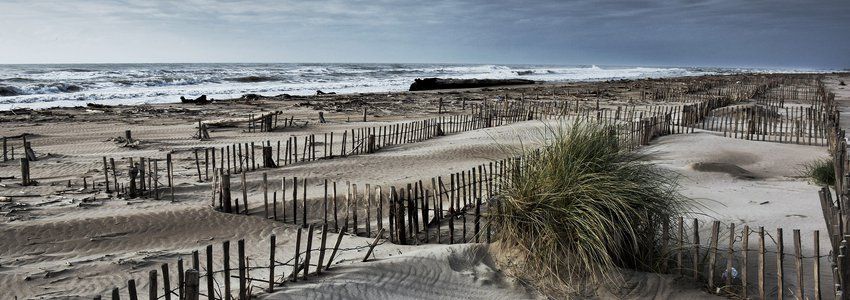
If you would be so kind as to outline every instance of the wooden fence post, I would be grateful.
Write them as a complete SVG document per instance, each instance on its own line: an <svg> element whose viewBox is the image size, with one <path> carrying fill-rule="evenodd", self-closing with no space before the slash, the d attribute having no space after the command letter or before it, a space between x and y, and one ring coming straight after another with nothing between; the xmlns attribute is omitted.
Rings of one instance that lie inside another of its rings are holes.
<svg viewBox="0 0 850 300"><path fill-rule="evenodd" d="M323 224L322 229L321 242L319 250L319 255L317 263L316 271L316 275L320 275L323 268L323 264L324 260L326 243L327 236L328 226L327 224Z"/></svg>
<svg viewBox="0 0 850 300"><path fill-rule="evenodd" d="M158 294L157 287L157 271L155 270L150 270L149 273L149 299L152 300L156 300L158 299L157 292Z"/></svg>
<svg viewBox="0 0 850 300"><path fill-rule="evenodd" d="M718 241L719 229L720 221L713 221L709 249L709 259L707 269L708 267L708 284L710 292L714 292L715 284L715 269L716 261L718 246Z"/></svg>
<svg viewBox="0 0 850 300"><path fill-rule="evenodd" d="M797 295L794 295L799 299L806 299L804 293L804 276L801 244L800 233L800 229L793 229L793 239L795 254L795 260L797 280ZM818 258L815 258L816 261Z"/></svg>
<svg viewBox="0 0 850 300"><path fill-rule="evenodd" d="M245 246L244 239L237 240L238 263L239 289L239 299L248 299L247 280L247 274L246 276L247 267L245 261Z"/></svg>
<svg viewBox="0 0 850 300"><path fill-rule="evenodd" d="M693 246L692 250L693 254L693 276L694 280L699 280L699 256L700 248L699 227L699 223L696 217L693 221Z"/></svg>
<svg viewBox="0 0 850 300"><path fill-rule="evenodd" d="M215 293L210 291L214 291L214 275L215 275L213 263L213 245L207 245L206 250L206 281L208 300L215 300Z"/></svg>
<svg viewBox="0 0 850 300"><path fill-rule="evenodd" d="M27 186L31 184L30 177L30 173L29 160L25 157L20 159L21 171L21 177L22 183L20 183L24 186Z"/></svg>
<svg viewBox="0 0 850 300"><path fill-rule="evenodd" d="M776 244L777 250L776 260L777 266L776 274L777 276L777 295L778 299L784 299L784 269L783 265L784 261L784 251L783 232L782 228L777 228Z"/></svg>
<svg viewBox="0 0 850 300"><path fill-rule="evenodd" d="M199 300L199 294L200 296L199 287L199 272L194 269L190 269L185 272L185 291L184 299L180 300ZM212 294L212 291L208 291L208 293Z"/></svg>
<svg viewBox="0 0 850 300"><path fill-rule="evenodd" d="M766 262L765 251L765 240L764 227L759 227L759 233L758 231L759 239L759 251L758 274L758 283L759 299L766 299L765 286L765 266Z"/></svg>
<svg viewBox="0 0 850 300"><path fill-rule="evenodd" d="M342 238L347 229L348 220L346 218L345 223L345 224L342 229L338 234L337 240L333 249L326 264L326 265L325 269L329 269L338 250L341 243Z"/></svg>
<svg viewBox="0 0 850 300"><path fill-rule="evenodd" d="M291 274L291 280L294 282L298 281L297 280L297 276L299 272L299 263L300 251L301 239L303 228L299 227L297 233L296 242L296 246L293 261L293 270Z"/></svg>
<svg viewBox="0 0 850 300"><path fill-rule="evenodd" d="M820 260L819 237L819 230L815 230L813 233L813 243L814 253L813 270L814 280L813 284L814 292L814 300L821 300L820 281Z"/></svg>
<svg viewBox="0 0 850 300"><path fill-rule="evenodd" d="M733 272L732 272L734 256L735 227L735 223L730 223L729 228L729 239L728 246L727 259L725 271L725 289L729 290L732 285L732 278Z"/></svg>
<svg viewBox="0 0 850 300"><path fill-rule="evenodd" d="M311 223L309 226L307 235L306 246L304 266L304 271L303 276L304 280L307 280L309 272L310 263L311 257L312 243L314 228L314 224Z"/></svg>
<svg viewBox="0 0 850 300"><path fill-rule="evenodd" d="M371 243L366 255L362 261L363 262L369 261L368 260L379 241L382 237L384 230L385 229L381 228L375 238L373 242Z"/></svg>
<svg viewBox="0 0 850 300"><path fill-rule="evenodd" d="M105 156L102 157L103 166L104 180L106 191L106 193L111 193L110 189L109 180L109 176L108 169L107 160Z"/></svg>
<svg viewBox="0 0 850 300"><path fill-rule="evenodd" d="M128 282L128 291L129 299L132 300L138 300L137 292L136 287L135 280L133 279L129 279Z"/></svg>
<svg viewBox="0 0 850 300"><path fill-rule="evenodd" d="M222 179L221 180L221 190L220 195L223 208L225 213L233 213L232 203L231 196L230 175L222 171L220 175Z"/></svg>
<svg viewBox="0 0 850 300"><path fill-rule="evenodd" d="M171 288L170 283L169 268L167 263L165 263L161 265L161 266L163 281L163 288L164 296L166 300L170 300L171 298Z"/></svg>
<svg viewBox="0 0 850 300"><path fill-rule="evenodd" d="M224 241L222 245L223 249L223 254L224 290L224 299L231 299L231 289L230 266L230 254L229 249L230 241Z"/></svg>
<svg viewBox="0 0 850 300"><path fill-rule="evenodd" d="M741 249L742 253L741 275L742 289L742 296L745 300L748 295L748 270L749 242L749 226L745 224L743 228L742 237L742 245Z"/></svg>
<svg viewBox="0 0 850 300"><path fill-rule="evenodd" d="M276 237L273 233L270 237L270 243L269 266L269 279L267 291L268 293L272 293L274 290L274 272L276 261L275 263L276 241Z"/></svg>

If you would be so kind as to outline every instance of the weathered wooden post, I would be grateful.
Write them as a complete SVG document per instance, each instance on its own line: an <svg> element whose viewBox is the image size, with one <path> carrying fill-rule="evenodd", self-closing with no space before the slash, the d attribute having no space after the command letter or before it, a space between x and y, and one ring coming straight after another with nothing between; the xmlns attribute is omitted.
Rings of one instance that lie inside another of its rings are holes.
<svg viewBox="0 0 850 300"><path fill-rule="evenodd" d="M2 142L2 152L3 162L8 161L8 154L7 156L8 150L7 141L7 137L4 136Z"/></svg>
<svg viewBox="0 0 850 300"><path fill-rule="evenodd" d="M21 177L22 183L20 183L24 186L27 186L31 184L30 177L30 171L29 160L26 158L22 158L20 159L21 171Z"/></svg>
<svg viewBox="0 0 850 300"><path fill-rule="evenodd" d="M319 114L319 119L320 123L326 123L326 121L324 117L324 112L320 111Z"/></svg>
<svg viewBox="0 0 850 300"><path fill-rule="evenodd" d="M170 280L168 264L164 262L161 266L163 281L163 288L164 296L166 300L171 300L171 293Z"/></svg>
<svg viewBox="0 0 850 300"><path fill-rule="evenodd" d="M270 293L274 291L274 277L275 271L274 273L276 263L275 259L276 245L276 237L273 233L270 237L270 243L269 266L269 280L268 285L267 292Z"/></svg>
<svg viewBox="0 0 850 300"><path fill-rule="evenodd" d="M129 299L132 300L138 300L137 292L136 287L135 281L134 279L130 279L129 281L128 279L128 291Z"/></svg>
<svg viewBox="0 0 850 300"><path fill-rule="evenodd" d="M310 263L311 257L311 251L312 243L314 228L314 224L311 223L309 226L307 236L306 244L306 248L304 262L304 269L303 276L304 280L307 280L309 272Z"/></svg>
<svg viewBox="0 0 850 300"><path fill-rule="evenodd" d="M374 153L376 150L376 141L375 136L376 135L372 134L370 136L369 134L368 140L367 153Z"/></svg>
<svg viewBox="0 0 850 300"><path fill-rule="evenodd" d="M317 263L316 271L316 275L320 275L323 268L323 263L325 255L325 251L327 236L328 226L327 224L323 224L322 229L321 242L319 250L319 255Z"/></svg>
<svg viewBox="0 0 850 300"><path fill-rule="evenodd" d="M293 282L297 281L297 276L299 272L299 263L301 239L303 228L299 227L297 232L296 241L296 246L293 261L293 271L290 276Z"/></svg>
<svg viewBox="0 0 850 300"><path fill-rule="evenodd" d="M263 160L263 164L265 168L276 168L277 166L272 156L273 152L273 148L270 146L263 146L262 149Z"/></svg>
<svg viewBox="0 0 850 300"><path fill-rule="evenodd" d="M243 239L239 239L237 243L238 264L239 288L239 299L248 299L247 274L246 275L247 267L245 261L245 244Z"/></svg>
<svg viewBox="0 0 850 300"><path fill-rule="evenodd" d="M174 192L173 177L173 173L172 156L169 152L166 156L167 172L168 180L168 184L170 191L171 196L171 200L174 201Z"/></svg>
<svg viewBox="0 0 850 300"><path fill-rule="evenodd" d="M107 193L111 193L110 189L109 180L109 176L108 169L107 160L105 156L102 157L103 166L103 170L105 183L106 191Z"/></svg>
<svg viewBox="0 0 850 300"><path fill-rule="evenodd" d="M223 208L225 213L231 213L233 212L232 208L230 180L230 175L221 171L220 178L221 176L221 191L220 195Z"/></svg>
<svg viewBox="0 0 850 300"><path fill-rule="evenodd" d="M185 290L184 299L180 300L199 300L199 294L200 296L199 287L199 272L194 269L190 269L185 272Z"/></svg>
<svg viewBox="0 0 850 300"><path fill-rule="evenodd" d="M155 270L150 270L149 273L149 299L152 300L156 300L158 299L157 292L158 294L157 287L157 271Z"/></svg>
<svg viewBox="0 0 850 300"><path fill-rule="evenodd" d="M215 284L214 273L215 275L213 264L213 245L207 245L206 250L206 283L207 291L214 291L214 282ZM215 300L215 293L208 292L208 300Z"/></svg>

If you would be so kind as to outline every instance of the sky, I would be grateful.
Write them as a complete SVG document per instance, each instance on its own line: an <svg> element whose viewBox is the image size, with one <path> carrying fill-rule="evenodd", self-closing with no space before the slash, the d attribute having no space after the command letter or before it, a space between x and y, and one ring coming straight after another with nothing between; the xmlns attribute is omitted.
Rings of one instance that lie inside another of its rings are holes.
<svg viewBox="0 0 850 300"><path fill-rule="evenodd" d="M0 64L29 63L153 63L176 62L300 62L467 63L656 66L751 67L831 69L850 69L850 0L793 1L789 0L561 0L500 1L496 0L426 1L362 0L264 0L252 1L220 0L146 1L126 0L81 1L0 0Z"/></svg>

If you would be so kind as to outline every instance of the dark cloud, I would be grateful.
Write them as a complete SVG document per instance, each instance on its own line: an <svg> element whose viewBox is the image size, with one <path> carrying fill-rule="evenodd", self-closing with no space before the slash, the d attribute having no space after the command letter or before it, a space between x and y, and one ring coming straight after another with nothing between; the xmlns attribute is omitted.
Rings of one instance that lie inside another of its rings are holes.
<svg viewBox="0 0 850 300"><path fill-rule="evenodd" d="M842 0L808 1L764 0L646 0L624 1L601 0L545 1L392 1L388 0L256 1L203 0L173 1L142 1L118 0L95 2L76 0L49 2L11 0L0 3L0 62L192 61L433 62L731 66L789 67L794 68L850 68L850 2Z"/></svg>

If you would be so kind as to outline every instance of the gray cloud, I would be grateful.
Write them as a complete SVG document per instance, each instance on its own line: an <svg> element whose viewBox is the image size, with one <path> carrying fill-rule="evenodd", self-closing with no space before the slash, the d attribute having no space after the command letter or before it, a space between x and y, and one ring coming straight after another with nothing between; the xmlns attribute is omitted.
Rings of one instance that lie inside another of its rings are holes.
<svg viewBox="0 0 850 300"><path fill-rule="evenodd" d="M196 62L226 61L253 62L439 62L737 66L850 68L850 2L839 0L811 1L765 0L640 0L630 1L596 0L550 1L395 1L391 0L253 1L215 0L166 1L105 0L96 2L79 0L44 1L5 0L0 6L0 63L81 62Z"/></svg>

